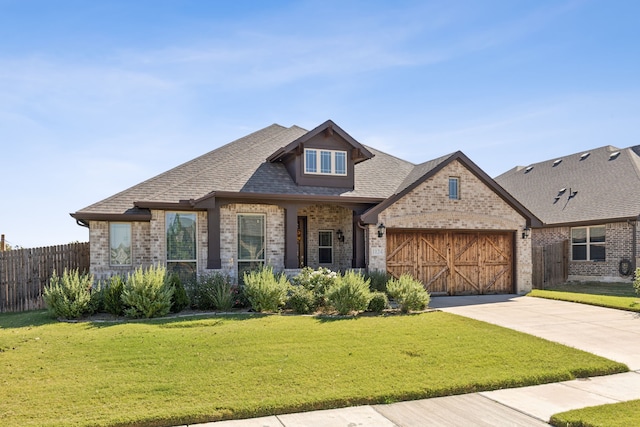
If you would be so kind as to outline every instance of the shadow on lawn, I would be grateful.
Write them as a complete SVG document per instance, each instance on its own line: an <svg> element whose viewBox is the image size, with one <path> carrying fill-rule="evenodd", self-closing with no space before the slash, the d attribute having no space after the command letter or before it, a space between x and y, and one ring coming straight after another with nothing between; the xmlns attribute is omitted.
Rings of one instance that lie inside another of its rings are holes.
<svg viewBox="0 0 640 427"><path fill-rule="evenodd" d="M35 310L33 311L15 313L6 313L0 314L0 329L7 329L29 327L34 327L57 322L57 320L51 317L46 310Z"/></svg>
<svg viewBox="0 0 640 427"><path fill-rule="evenodd" d="M183 312L170 315L166 317L156 318L131 319L129 318L110 315L104 315L97 318L94 316L90 318L77 321L86 323L88 328L106 328L126 324L142 324L155 325L161 328L188 328L205 326L205 322L207 322L206 326L214 326L222 324L223 320L238 321L249 320L269 316L269 314L242 311L244 312Z"/></svg>

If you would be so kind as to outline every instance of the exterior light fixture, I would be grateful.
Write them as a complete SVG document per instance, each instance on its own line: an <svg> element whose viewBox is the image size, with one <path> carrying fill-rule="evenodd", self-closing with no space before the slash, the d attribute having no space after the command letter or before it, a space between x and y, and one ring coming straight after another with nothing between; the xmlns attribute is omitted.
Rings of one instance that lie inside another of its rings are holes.
<svg viewBox="0 0 640 427"><path fill-rule="evenodd" d="M343 232L341 230L337 230L336 235L339 242L343 243L345 239Z"/></svg>
<svg viewBox="0 0 640 427"><path fill-rule="evenodd" d="M530 233L530 228L525 226L522 233L522 239L525 239L529 237Z"/></svg>
<svg viewBox="0 0 640 427"><path fill-rule="evenodd" d="M379 238L383 237L385 229L386 228L383 223L380 223L377 228L378 230L378 236Z"/></svg>

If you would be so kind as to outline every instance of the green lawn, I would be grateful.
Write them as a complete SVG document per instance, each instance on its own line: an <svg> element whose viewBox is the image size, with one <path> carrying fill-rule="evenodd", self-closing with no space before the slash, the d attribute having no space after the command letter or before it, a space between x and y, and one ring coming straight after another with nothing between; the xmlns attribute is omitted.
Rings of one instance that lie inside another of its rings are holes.
<svg viewBox="0 0 640 427"><path fill-rule="evenodd" d="M594 282L578 283L570 282L544 290L533 289L528 295L529 296L561 300L631 311L640 312L640 297L635 292L632 283L606 283Z"/></svg>
<svg viewBox="0 0 640 427"><path fill-rule="evenodd" d="M122 323L60 323L50 320L44 312L0 315L0 426L92 425L161 426L372 403L388 402L535 384L627 371L626 366L584 352L496 326L441 312L424 313L419 315L333 319L299 316L241 315L175 319Z"/></svg>
<svg viewBox="0 0 640 427"><path fill-rule="evenodd" d="M640 400L604 405L569 411L552 416L551 420L551 424L558 427L621 427L636 426L640 425Z"/></svg>

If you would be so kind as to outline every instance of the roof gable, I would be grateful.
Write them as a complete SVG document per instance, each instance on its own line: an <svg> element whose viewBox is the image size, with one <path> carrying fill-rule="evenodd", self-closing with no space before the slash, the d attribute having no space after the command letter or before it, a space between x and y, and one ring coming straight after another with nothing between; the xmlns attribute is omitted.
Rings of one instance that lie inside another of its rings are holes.
<svg viewBox="0 0 640 427"><path fill-rule="evenodd" d="M640 146L622 149L609 145L547 160L524 167L516 167L496 177L496 181L512 194L547 225L571 224L599 221L605 222L616 219L628 219L637 217L640 213Z"/></svg>
<svg viewBox="0 0 640 427"><path fill-rule="evenodd" d="M397 192L383 202L369 210L362 215L363 222L372 224L377 223L377 217L379 213L399 200L421 184L438 173L445 167L454 161L458 161L490 189L521 215L526 218L528 225L540 226L540 220L531 212L498 184L464 154L460 151L414 166L413 170L409 173L398 188Z"/></svg>
<svg viewBox="0 0 640 427"><path fill-rule="evenodd" d="M275 162L281 160L288 155L300 152L300 147L320 134L325 134L325 136L332 136L337 135L349 146L354 150L352 157L355 164L369 159L373 157L373 153L353 138L346 132L331 120L328 120L285 146L281 147L267 158L267 162Z"/></svg>

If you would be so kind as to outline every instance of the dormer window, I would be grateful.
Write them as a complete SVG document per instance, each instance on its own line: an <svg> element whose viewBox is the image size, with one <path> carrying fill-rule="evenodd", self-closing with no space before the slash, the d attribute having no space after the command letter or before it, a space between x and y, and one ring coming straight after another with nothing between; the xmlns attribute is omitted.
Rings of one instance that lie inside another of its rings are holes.
<svg viewBox="0 0 640 427"><path fill-rule="evenodd" d="M346 162L347 156L347 151L326 150L322 149L304 149L304 156L305 162L304 169L306 174L334 175L343 176L347 175L347 166Z"/></svg>

